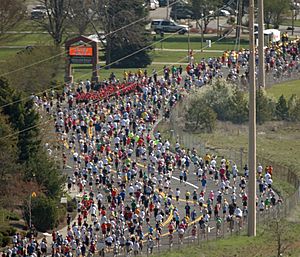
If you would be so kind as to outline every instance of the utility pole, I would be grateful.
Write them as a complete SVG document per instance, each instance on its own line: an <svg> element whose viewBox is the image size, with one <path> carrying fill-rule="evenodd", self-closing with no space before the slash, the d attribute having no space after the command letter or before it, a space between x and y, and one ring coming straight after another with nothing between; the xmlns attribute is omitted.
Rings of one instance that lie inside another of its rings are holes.
<svg viewBox="0 0 300 257"><path fill-rule="evenodd" d="M256 236L256 91L255 68L255 57L254 18L254 0L249 0L249 45L250 52L249 59L249 152L249 188L248 203L249 209L248 216L249 214L248 225L248 236Z"/></svg>
<svg viewBox="0 0 300 257"><path fill-rule="evenodd" d="M167 0L167 4L166 13L166 19L169 20L169 0Z"/></svg>
<svg viewBox="0 0 300 257"><path fill-rule="evenodd" d="M203 13L201 13L201 52L203 52L203 48L204 36L204 30L203 25L204 27L203 20Z"/></svg>
<svg viewBox="0 0 300 257"><path fill-rule="evenodd" d="M293 5L292 8L292 37L294 34L294 26L295 28L294 24L294 20L296 15L295 14L295 9Z"/></svg>
<svg viewBox="0 0 300 257"><path fill-rule="evenodd" d="M259 74L258 80L258 84L259 88L265 88L265 62L264 43L264 0L258 0L258 46L259 65L259 69L258 76Z"/></svg>
<svg viewBox="0 0 300 257"><path fill-rule="evenodd" d="M190 49L191 51L190 46L190 18L192 17L188 16L188 56L190 60Z"/></svg>

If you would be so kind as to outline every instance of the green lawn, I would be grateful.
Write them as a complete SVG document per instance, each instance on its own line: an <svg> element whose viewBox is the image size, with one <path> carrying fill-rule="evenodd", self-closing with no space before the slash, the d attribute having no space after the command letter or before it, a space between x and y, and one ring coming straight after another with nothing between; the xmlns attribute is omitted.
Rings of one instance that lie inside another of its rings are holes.
<svg viewBox="0 0 300 257"><path fill-rule="evenodd" d="M175 35L171 37L164 40L162 44L163 48L176 49L187 49L188 43L188 35ZM213 44L211 48L206 48L204 49L217 50L231 50L235 48L235 38L231 37L232 38L225 38ZM196 50L200 50L201 48L201 35L197 34L193 34L191 35L190 36L190 45L192 49ZM212 43L218 40L219 38L215 36L207 35L205 35L204 42L202 47L206 47L207 45L206 40L211 40ZM248 48L249 46L249 41L244 39L241 40L240 48ZM160 36L156 36L156 41L161 40ZM160 49L161 44L160 42L157 47L159 47ZM166 37L170 36L166 34L165 37Z"/></svg>
<svg viewBox="0 0 300 257"><path fill-rule="evenodd" d="M17 54L17 53L23 49L24 48L4 48L6 49L0 48L0 59L2 63L3 61L4 63L5 59L10 58Z"/></svg>
<svg viewBox="0 0 300 257"><path fill-rule="evenodd" d="M281 25L288 26L288 27L292 27L292 20L290 19L285 19L282 23ZM295 28L296 27L300 27L300 20L295 20L294 23ZM289 34L291 34L290 32Z"/></svg>
<svg viewBox="0 0 300 257"><path fill-rule="evenodd" d="M272 86L271 88L267 89L267 92L277 98L279 98L282 94L287 98L289 98L292 94L296 94L299 98L300 96L300 80L295 80L293 81L286 82L276 85Z"/></svg>
<svg viewBox="0 0 300 257"><path fill-rule="evenodd" d="M180 51L168 51L154 50L152 54L154 63L155 62L175 62L187 63L187 50L186 52ZM197 52L194 54L195 62L197 62L202 58L216 57L221 56L221 53L219 52L207 52L199 53L201 52Z"/></svg>
<svg viewBox="0 0 300 257"><path fill-rule="evenodd" d="M249 237L245 234L240 236L231 236L227 238L203 242L199 245L174 245L173 250L155 255L153 257L226 257L272 257L277 256L277 243L275 230L270 229L266 226L258 228L256 237ZM287 256L298 257L299 255L298 233L300 232L300 223L289 222L285 223L288 227L286 234L281 234L282 243L284 247L287 246L287 248L282 256Z"/></svg>
<svg viewBox="0 0 300 257"><path fill-rule="evenodd" d="M41 33L27 34L23 34L19 33L21 34L6 34L0 38L0 45L5 46L23 46L25 47L31 45L31 46L36 45L49 45L53 44L53 41L51 37L48 33Z"/></svg>

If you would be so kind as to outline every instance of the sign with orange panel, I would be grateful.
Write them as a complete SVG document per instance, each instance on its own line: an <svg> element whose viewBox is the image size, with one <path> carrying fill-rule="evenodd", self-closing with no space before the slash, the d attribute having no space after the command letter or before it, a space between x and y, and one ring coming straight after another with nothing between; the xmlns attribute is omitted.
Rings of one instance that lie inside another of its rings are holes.
<svg viewBox="0 0 300 257"><path fill-rule="evenodd" d="M93 54L93 52L92 47L80 46L71 46L69 49L69 55L72 56L92 56Z"/></svg>

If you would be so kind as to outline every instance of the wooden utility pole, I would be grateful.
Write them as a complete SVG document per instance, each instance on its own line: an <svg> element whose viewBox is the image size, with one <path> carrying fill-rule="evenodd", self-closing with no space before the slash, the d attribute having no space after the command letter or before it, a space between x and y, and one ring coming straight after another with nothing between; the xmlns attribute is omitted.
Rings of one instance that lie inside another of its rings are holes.
<svg viewBox="0 0 300 257"><path fill-rule="evenodd" d="M254 21L254 0L249 0L249 42L250 48L249 73L249 152L249 174L248 211L249 218L248 221L248 236L256 236L256 91L255 68L255 54Z"/></svg>

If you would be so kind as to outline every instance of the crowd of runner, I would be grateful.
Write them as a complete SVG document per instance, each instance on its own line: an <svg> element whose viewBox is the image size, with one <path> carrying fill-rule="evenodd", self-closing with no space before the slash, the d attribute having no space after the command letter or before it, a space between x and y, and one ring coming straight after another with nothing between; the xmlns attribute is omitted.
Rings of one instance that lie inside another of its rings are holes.
<svg viewBox="0 0 300 257"><path fill-rule="evenodd" d="M175 234L182 243L187 232L195 238L208 235L210 227L214 227L217 235L221 233L223 222L227 231L240 229L247 220L247 184L249 172L247 165L240 167L240 172L234 161L208 154L201 156L196 149L186 149L177 142L173 146L168 140L164 140L159 132L155 128L160 119L168 119L171 110L191 87L207 84L215 77L222 77L224 65L231 67L230 74L239 74L239 66L247 65L249 52L242 49L239 53L227 52L220 58L211 58L207 60L200 60L199 64L190 63L185 69L181 66L164 67L163 76L159 76L157 71L153 70L151 75L139 69L136 73L124 72L124 81L118 81L113 73L108 80L95 85L88 80L75 85L66 85L62 94L51 94L33 98L39 109L55 117L54 129L64 148L62 156L64 169L67 174L67 189L69 194L77 195L77 214L74 221L68 214L66 233L53 231L51 240L46 237L38 241L35 237L23 238L17 233L13 238L13 245L2 256L41 256L47 253L57 257L62 256L86 256L98 253L102 256L109 253L117 256L120 252L136 255L147 252L152 253L154 247L159 247L163 238L167 237L171 245ZM262 212L267 211L282 202L272 189L273 168L269 166L265 167L259 164L257 168L257 211ZM299 42L266 48L266 69L292 64L299 68ZM232 225L238 224L237 228Z"/></svg>

